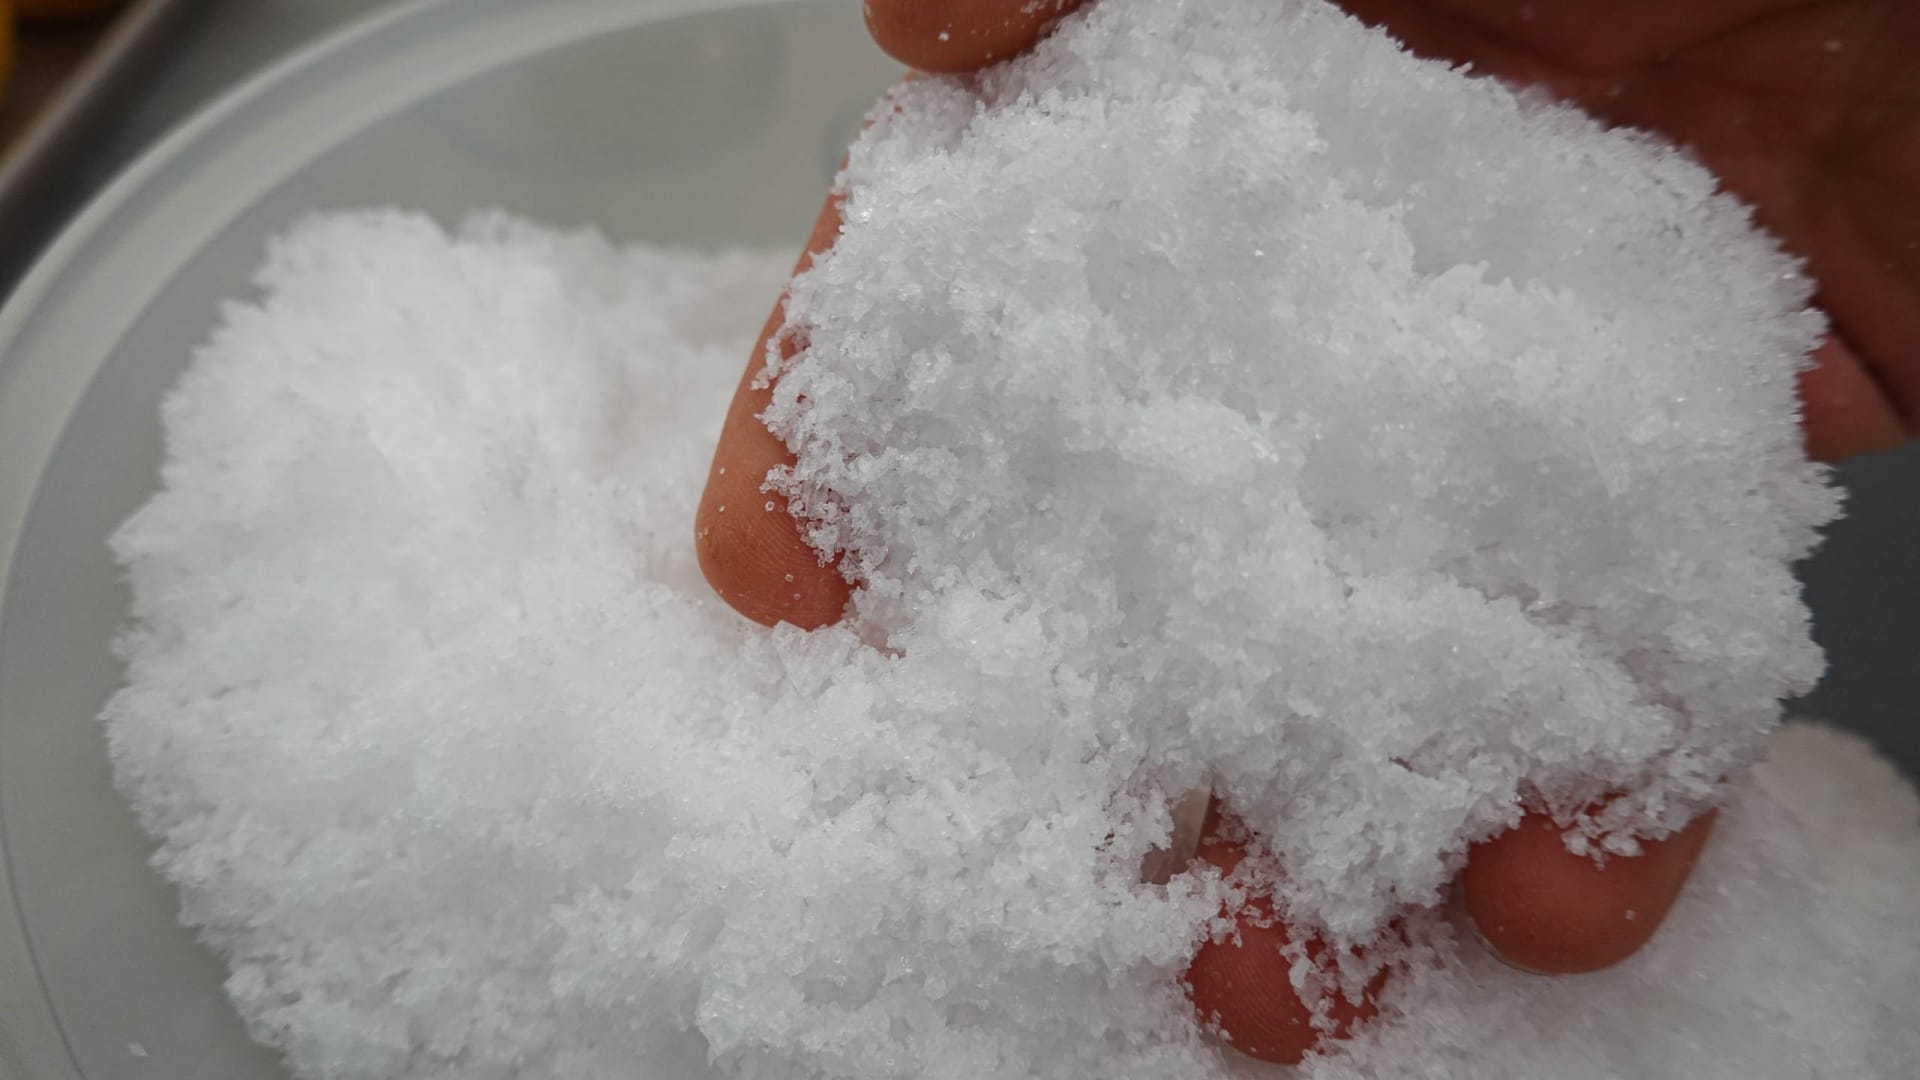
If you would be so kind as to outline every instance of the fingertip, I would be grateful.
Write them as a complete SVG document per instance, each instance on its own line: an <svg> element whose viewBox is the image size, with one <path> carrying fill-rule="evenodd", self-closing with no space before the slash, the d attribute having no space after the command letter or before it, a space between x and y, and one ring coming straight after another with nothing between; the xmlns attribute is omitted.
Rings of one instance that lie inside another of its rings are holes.
<svg viewBox="0 0 1920 1080"><path fill-rule="evenodd" d="M1270 900L1256 896L1234 915L1236 932L1232 938L1204 942L1189 965L1185 982L1199 1021L1233 1049L1256 1060L1285 1065L1297 1064L1325 1038L1342 1038L1377 1012L1376 1001L1387 977L1384 970L1375 975L1357 1004L1337 995L1331 1003L1327 1030L1315 1026L1313 1016L1293 986L1288 948L1291 941L1288 929L1274 915ZM1243 843L1226 837L1241 835L1215 802L1209 810L1198 858L1228 874L1250 854ZM1317 960L1323 948L1316 942L1307 943L1307 955Z"/></svg>
<svg viewBox="0 0 1920 1080"><path fill-rule="evenodd" d="M771 402L771 389L760 381L770 344L777 341L782 358L791 360L796 347L792 338L779 336L785 323L785 299L776 304L758 337L725 419L694 523L695 548L701 570L713 590L741 615L767 626L786 622L808 630L838 622L853 591L833 559L824 560L805 538L783 495L765 490L769 473L796 460L786 445L759 418ZM829 197L824 203L796 265L795 274L805 271L814 256L831 248L842 222L839 197Z"/></svg>
<svg viewBox="0 0 1920 1080"><path fill-rule="evenodd" d="M1819 461L1838 462L1860 454L1891 449L1903 444L1910 435L1889 398L1863 362L1843 340L1830 337L1813 355L1813 366L1800 374L1798 387L1803 429L1808 454Z"/></svg>
<svg viewBox="0 0 1920 1080"><path fill-rule="evenodd" d="M888 54L915 70L936 73L969 72L1020 54L1033 46L1058 20L1078 7L1081 0L867 0L865 11L866 25L877 44Z"/></svg>
<svg viewBox="0 0 1920 1080"><path fill-rule="evenodd" d="M750 365L738 388L722 429L694 522L695 546L701 570L715 592L741 615L769 627L784 622L809 630L834 623L842 617L852 590L832 559L825 560L807 541L786 497L766 488L770 472L795 463L790 449L759 419L771 400L771 389L758 383L756 365ZM776 308L753 354L762 356L781 324L781 310Z"/></svg>
<svg viewBox="0 0 1920 1080"><path fill-rule="evenodd" d="M1257 1060L1284 1065L1298 1064L1326 1038L1345 1038L1353 1028L1377 1014L1376 998L1385 983L1385 971L1376 975L1358 1004L1336 995L1330 1004L1328 1030L1315 1027L1312 1014L1293 987L1286 950L1291 942L1287 929L1272 918L1271 911L1255 901L1236 920L1236 938L1203 943L1190 965L1186 976L1190 996L1200 1020L1236 1051ZM1317 957L1319 949L1309 944L1308 955Z"/></svg>
<svg viewBox="0 0 1920 1080"><path fill-rule="evenodd" d="M1566 849L1562 828L1547 815L1530 813L1514 828L1473 848L1461 879L1466 906L1480 936L1494 954L1513 967L1540 974L1581 974L1605 969L1625 960L1652 939L1672 907L1700 854L1716 816L1711 810L1666 839L1643 842L1640 856L1611 856L1602 861Z"/></svg>
<svg viewBox="0 0 1920 1080"><path fill-rule="evenodd" d="M835 565L809 544L784 495L766 489L770 472L795 462L790 449L759 420L770 399L770 390L756 383L751 365L728 411L694 522L696 552L703 575L716 594L743 616L769 627L784 622L809 630L839 621L852 590ZM777 327L778 309L755 352L759 356Z"/></svg>
<svg viewBox="0 0 1920 1080"><path fill-rule="evenodd" d="M1261 926L1245 913L1236 919L1236 938L1202 943L1187 971L1188 992L1201 1022L1216 1030L1223 1041L1248 1057L1280 1064L1297 1064L1319 1039L1310 1014L1293 988L1283 950L1290 942L1285 929L1277 923Z"/></svg>
<svg viewBox="0 0 1920 1080"><path fill-rule="evenodd" d="M716 594L742 615L768 627L786 622L808 631L840 621L851 595L851 587L832 562L823 563L818 553L807 544L783 496L759 490L767 470L754 471L750 465L738 466L741 476L736 479L732 467L716 464L696 517L695 538L700 568Z"/></svg>

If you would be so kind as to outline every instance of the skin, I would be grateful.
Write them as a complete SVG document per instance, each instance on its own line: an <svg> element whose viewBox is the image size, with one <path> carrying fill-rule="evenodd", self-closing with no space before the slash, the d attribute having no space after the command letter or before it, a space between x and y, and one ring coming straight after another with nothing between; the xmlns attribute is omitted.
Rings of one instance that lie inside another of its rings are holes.
<svg viewBox="0 0 1920 1080"><path fill-rule="evenodd" d="M1809 267L1832 330L1800 385L1809 452L1829 462L1898 445L1920 433L1920 76L1920 5L1904 0L1429 0L1345 0L1354 15L1390 30L1420 55L1471 65L1475 72L1538 85L1612 123L1653 129L1689 147ZM1685 882L1713 826L1711 813L1634 857L1597 861L1568 852L1551 820L1527 813L1518 827L1473 849L1459 885L1468 914L1487 947L1515 967L1548 975L1602 970L1630 956L1653 936ZM792 461L787 448L757 421L770 393L749 385L785 312L775 306L727 416L695 527L700 564L716 591L749 619L815 628L840 619L852 587L802 541L782 499L759 490L768 469ZM1258 925L1257 911L1242 917L1240 940L1205 945L1187 974L1200 1017L1237 1049L1269 1061L1297 1062L1315 1043L1276 947L1287 939L1286 927ZM881 47L916 71L965 72L1013 56L1034 44L1077 0L983 0L867 0L867 25ZM1247 853L1218 835L1222 815L1214 808L1199 857L1229 869ZM839 207L828 200L795 270L832 245L840 227ZM1370 1001L1340 1012L1339 1031L1371 1014Z"/></svg>
<svg viewBox="0 0 1920 1080"><path fill-rule="evenodd" d="M1203 1024L1217 1025L1221 1037L1250 1058L1287 1064L1297 1063L1321 1037L1283 970L1276 972L1277 959L1292 937L1289 928L1275 920L1269 897L1254 895L1236 918L1237 939L1204 942L1189 965L1186 983L1198 1017ZM1245 835L1244 826L1225 813L1217 800L1211 800L1195 857L1224 875L1232 873L1251 853L1247 846L1224 838L1222 834ZM1339 1038L1377 1013L1373 1002L1388 976L1384 970L1374 977L1359 1003L1336 997L1331 1006L1332 1035ZM1317 960L1324 949L1316 942L1307 943L1307 952Z"/></svg>

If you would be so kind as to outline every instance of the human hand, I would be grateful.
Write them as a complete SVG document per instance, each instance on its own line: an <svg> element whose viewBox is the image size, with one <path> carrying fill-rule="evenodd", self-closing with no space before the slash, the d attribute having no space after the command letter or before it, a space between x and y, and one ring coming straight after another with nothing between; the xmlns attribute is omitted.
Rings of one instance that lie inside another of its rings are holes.
<svg viewBox="0 0 1920 1080"><path fill-rule="evenodd" d="M1612 122L1654 129L1690 146L1797 253L1807 258L1835 330L1801 384L1809 450L1828 460L1904 442L1920 423L1920 94L1903 75L1920 53L1920 12L1888 0L1785 6L1777 0L1715 0L1672 6L1648 0L1536 0L1526 7L1499 0L1347 0L1349 11L1391 30L1422 55L1475 64L1476 71L1538 84ZM1471 919L1494 952L1516 966L1547 974L1596 970L1624 959L1651 938L1684 882L1711 827L1711 814L1632 858L1612 857L1604 865L1568 852L1553 821L1531 814L1516 829L1474 848L1460 888ZM779 497L760 490L768 471L793 459L759 421L770 391L752 386L768 341L785 320L776 306L728 414L695 528L701 565L719 595L751 619L813 628L839 620L851 587L804 542ZM1193 998L1234 1046L1269 1060L1297 1060L1316 1040L1276 947L1287 931L1243 920L1240 941L1203 946L1188 974ZM883 48L919 71L968 71L1024 51L1079 0L867 0L868 25ZM1217 807L1198 854L1217 868L1228 869L1247 853L1219 836ZM838 206L828 201L801 256L801 270L839 235ZM1364 1004L1339 1015L1345 1021L1365 1015Z"/></svg>

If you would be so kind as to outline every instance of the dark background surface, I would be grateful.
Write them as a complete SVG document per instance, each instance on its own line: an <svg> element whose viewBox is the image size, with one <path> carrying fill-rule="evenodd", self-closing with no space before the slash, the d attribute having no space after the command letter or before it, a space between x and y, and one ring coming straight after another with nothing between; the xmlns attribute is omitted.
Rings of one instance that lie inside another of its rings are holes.
<svg viewBox="0 0 1920 1080"><path fill-rule="evenodd" d="M4 298L37 255L72 215L115 175L179 122L266 65L377 9L399 6L403 0L173 0L151 37L131 60L130 69L85 124L46 182L35 184L21 214L0 232L0 298ZM36 111L60 94L59 80L71 73L110 27L110 19L65 25L46 24L20 36L14 87L0 113L0 153L28 128Z"/></svg>

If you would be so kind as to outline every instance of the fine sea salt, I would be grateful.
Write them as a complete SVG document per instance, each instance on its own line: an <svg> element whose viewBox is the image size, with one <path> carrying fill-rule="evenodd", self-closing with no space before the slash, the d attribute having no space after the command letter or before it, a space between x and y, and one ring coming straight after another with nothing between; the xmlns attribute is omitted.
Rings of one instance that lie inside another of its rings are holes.
<svg viewBox="0 0 1920 1080"><path fill-rule="evenodd" d="M774 482L865 586L848 625L808 634L746 626L700 580L689 525L718 418L785 259L646 251L488 216L451 231L397 211L315 218L273 247L256 301L234 305L167 404L164 488L115 539L135 593L126 685L105 715L116 770L192 923L232 967L229 990L252 1031L306 1077L1212 1077L1242 1069L1196 1029L1178 975L1242 884L1196 873L1143 885L1140 859L1169 838L1169 803L1203 782L1223 794L1277 855L1288 918L1393 963L1380 1020L1301 1068L1308 1077L1905 1076L1920 1062L1919 801L1891 769L1854 740L1813 726L1772 733L1781 705L1820 671L1791 571L1837 503L1794 431L1793 373L1820 330L1804 280L1700 170L1666 147L1423 62L1319 5L1238 0L1196 6L1105 0L1027 59L972 82L921 80L894 94L848 160L846 233L795 287L789 328L808 344L780 379L769 421L801 454ZM1466 845L1509 824L1523 799L1561 812L1574 842L1625 850L1725 798L1721 825L1667 925L1644 953L1600 975L1548 980L1505 969L1471 941L1443 898Z"/></svg>

